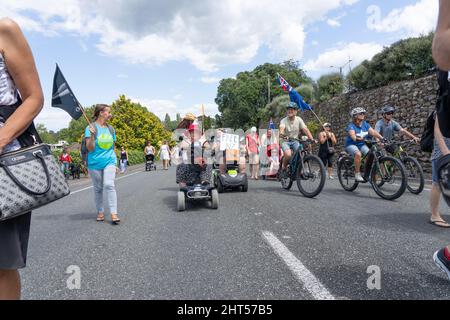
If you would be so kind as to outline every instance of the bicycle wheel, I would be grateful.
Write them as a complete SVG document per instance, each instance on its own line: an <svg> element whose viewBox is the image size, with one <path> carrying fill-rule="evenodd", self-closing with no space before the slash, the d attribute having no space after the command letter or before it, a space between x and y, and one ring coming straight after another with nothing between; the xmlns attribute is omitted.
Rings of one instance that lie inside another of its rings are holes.
<svg viewBox="0 0 450 320"><path fill-rule="evenodd" d="M405 192L407 183L406 182L406 176L404 167L401 161L393 157L388 156L384 156L379 159L378 163L374 163L370 175L370 182L375 192L382 198L388 200L394 200L400 197Z"/></svg>
<svg viewBox="0 0 450 320"><path fill-rule="evenodd" d="M297 171L297 176L296 180L299 191L306 197L311 198L316 197L323 189L325 183L326 177L325 168L320 158L314 155L309 154L303 157L303 167L299 167Z"/></svg>
<svg viewBox="0 0 450 320"><path fill-rule="evenodd" d="M424 179L424 175L423 170L416 158L410 157L406 157L403 162L404 166L406 170L405 172L407 179L407 188L411 193L415 194L419 194L423 191L425 182Z"/></svg>
<svg viewBox="0 0 450 320"><path fill-rule="evenodd" d="M278 172L278 179L281 183L282 188L286 190L290 190L292 186L293 182L288 172L284 169L280 169Z"/></svg>
<svg viewBox="0 0 450 320"><path fill-rule="evenodd" d="M338 162L337 173L339 181L344 190L351 192L355 190L357 187L359 183L357 182L355 178L354 163L352 158L348 157L344 157Z"/></svg>
<svg viewBox="0 0 450 320"><path fill-rule="evenodd" d="M286 190L290 190L292 186L293 182L288 171L284 169L282 169L283 157L281 157L280 162L280 168L277 173L278 182L279 180L281 183L282 188Z"/></svg>

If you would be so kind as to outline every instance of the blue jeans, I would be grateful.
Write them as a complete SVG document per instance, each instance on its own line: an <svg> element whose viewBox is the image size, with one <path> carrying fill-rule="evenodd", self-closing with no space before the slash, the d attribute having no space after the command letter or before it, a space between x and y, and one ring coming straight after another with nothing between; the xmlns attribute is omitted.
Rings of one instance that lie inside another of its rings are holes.
<svg viewBox="0 0 450 320"><path fill-rule="evenodd" d="M114 182L116 174L116 166L110 165L102 170L97 170L89 169L89 173L91 177L93 184L95 199L96 208L98 213L100 212L104 213L103 200L103 190L105 189L106 191L110 213L117 214L117 196Z"/></svg>
<svg viewBox="0 0 450 320"><path fill-rule="evenodd" d="M299 149L300 145L301 144L297 141L290 141L288 142L283 142L282 144L282 148L283 152L285 152L291 149L292 149L294 153Z"/></svg>
<svg viewBox="0 0 450 320"><path fill-rule="evenodd" d="M69 162L63 162L60 167L61 171L63 174L64 175L66 171L69 171L69 164L70 166Z"/></svg>

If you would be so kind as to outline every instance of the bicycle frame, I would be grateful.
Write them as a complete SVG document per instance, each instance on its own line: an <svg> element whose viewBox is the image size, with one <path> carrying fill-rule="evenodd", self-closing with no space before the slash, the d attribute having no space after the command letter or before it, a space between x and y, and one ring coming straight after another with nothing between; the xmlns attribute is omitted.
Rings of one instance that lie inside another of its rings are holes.
<svg viewBox="0 0 450 320"><path fill-rule="evenodd" d="M303 159L303 154L307 152L304 150L304 146L305 142L301 141L297 141L299 142L299 147L297 151L295 151L291 146L290 150L291 149L293 153L289 162L290 171L289 173L291 177L292 180L296 180L296 173L298 169L303 167L304 164Z"/></svg>

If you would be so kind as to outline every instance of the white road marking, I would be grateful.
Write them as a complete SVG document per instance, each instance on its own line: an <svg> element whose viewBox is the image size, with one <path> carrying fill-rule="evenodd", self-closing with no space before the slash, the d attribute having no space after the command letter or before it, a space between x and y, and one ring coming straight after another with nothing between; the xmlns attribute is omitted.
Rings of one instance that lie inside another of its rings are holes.
<svg viewBox="0 0 450 320"><path fill-rule="evenodd" d="M137 171L139 172L136 172L129 174L128 175L117 178L114 180L116 181L132 176L136 174L141 173L141 171ZM93 186L90 186L88 187L71 192L70 195L71 195L93 188Z"/></svg>
<svg viewBox="0 0 450 320"><path fill-rule="evenodd" d="M335 298L305 266L302 263L299 259L295 257L283 243L274 235L270 232L266 231L263 231L263 237L272 248L275 252L286 264L294 275L302 284L307 291L312 295L314 299L321 300L335 300Z"/></svg>

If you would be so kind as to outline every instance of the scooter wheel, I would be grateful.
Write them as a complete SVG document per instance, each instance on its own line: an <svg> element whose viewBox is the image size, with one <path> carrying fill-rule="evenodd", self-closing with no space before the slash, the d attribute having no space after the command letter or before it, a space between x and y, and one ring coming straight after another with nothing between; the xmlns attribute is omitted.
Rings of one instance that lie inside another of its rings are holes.
<svg viewBox="0 0 450 320"><path fill-rule="evenodd" d="M185 196L184 192L180 191L179 190L177 197L177 207L178 211L185 211L186 205Z"/></svg>
<svg viewBox="0 0 450 320"><path fill-rule="evenodd" d="M219 203L219 195L217 190L215 189L214 188L211 192L211 208L214 209L218 209Z"/></svg>

